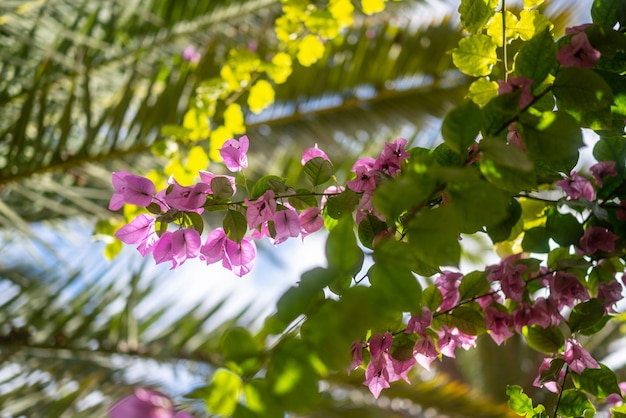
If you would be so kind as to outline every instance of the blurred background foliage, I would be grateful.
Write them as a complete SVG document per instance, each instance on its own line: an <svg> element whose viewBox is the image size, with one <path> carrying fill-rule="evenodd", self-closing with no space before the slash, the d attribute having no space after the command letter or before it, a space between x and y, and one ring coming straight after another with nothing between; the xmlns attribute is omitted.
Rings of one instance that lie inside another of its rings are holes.
<svg viewBox="0 0 626 418"><path fill-rule="evenodd" d="M102 246L85 240L96 221L117 216L108 211L111 171L127 170L142 174L152 169L161 170L167 162L150 151L165 140L159 133L164 124L180 124L196 87L204 80L218 76L230 48L253 46L260 52L274 49L273 22L281 12L281 2L270 0L33 0L3 0L0 4L0 252L0 416L103 417L112 400L128 394L136 384L186 391L192 381L208 381L214 366L220 363L220 335L231 326L252 326L248 308L227 316L220 313L229 300L176 310L151 303L168 278L125 254L109 262L102 259ZM276 104L256 116L244 108L247 134L251 139L251 179L267 171L288 176L299 163L301 149L317 144L329 154L340 170L348 170L357 155L371 155L386 141L402 135L414 145L430 147L439 141L440 117L466 94L469 80L453 69L449 52L462 36L455 12L459 2L439 0L407 1L389 4L382 14L358 17L349 29L330 42L322 59L308 69L295 63L292 76L276 89ZM504 385L518 383L531 391L538 358L515 338L497 351L489 339L482 339L480 348L438 365L435 372L412 376L413 385L395 385L374 402L358 373L332 376L323 383L323 401L310 417L427 417L439 414L452 417L511 417L504 404ZM563 0L545 6L559 36L566 23L583 23L591 1L572 2ZM594 337L599 357L607 356L618 332L614 329ZM202 54L197 66L181 59L181 52L190 45Z"/></svg>

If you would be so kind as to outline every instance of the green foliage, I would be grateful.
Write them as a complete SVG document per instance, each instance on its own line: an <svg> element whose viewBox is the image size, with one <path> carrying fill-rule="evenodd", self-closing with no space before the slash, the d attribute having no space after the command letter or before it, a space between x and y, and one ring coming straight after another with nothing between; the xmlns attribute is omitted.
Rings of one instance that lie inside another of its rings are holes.
<svg viewBox="0 0 626 418"><path fill-rule="evenodd" d="M552 353L560 351L564 344L564 336L559 328L543 328L537 325L533 325L524 327L523 334L529 346L535 350L545 353Z"/></svg>

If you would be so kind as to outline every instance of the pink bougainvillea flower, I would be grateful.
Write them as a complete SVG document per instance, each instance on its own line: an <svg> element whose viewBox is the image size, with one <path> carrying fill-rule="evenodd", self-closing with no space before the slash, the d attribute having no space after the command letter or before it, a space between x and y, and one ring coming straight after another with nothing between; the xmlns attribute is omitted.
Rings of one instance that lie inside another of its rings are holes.
<svg viewBox="0 0 626 418"><path fill-rule="evenodd" d="M459 293L458 289L460 282L463 277L461 273L452 272L445 270L436 279L434 284L441 292L443 296L443 300L438 309L438 311L445 311L454 307L459 299Z"/></svg>
<svg viewBox="0 0 626 418"><path fill-rule="evenodd" d="M513 264L520 258L521 254L516 254L505 258L497 265L492 265L487 267L488 272L487 280L491 282L499 281L503 292L506 297L519 302L520 301L525 290L525 282L522 275L526 270L528 268L522 264Z"/></svg>
<svg viewBox="0 0 626 418"><path fill-rule="evenodd" d="M231 270L236 276L241 277L248 273L252 270L256 256L256 246L253 240L248 237L244 237L241 242L235 242L226 237L224 250L225 252L225 256L222 261L222 265L226 268Z"/></svg>
<svg viewBox="0 0 626 418"><path fill-rule="evenodd" d="M550 285L550 294L549 299L556 303L557 309L560 310L565 307L572 307L576 301L587 301L590 297L588 291L574 274L557 270Z"/></svg>
<svg viewBox="0 0 626 418"><path fill-rule="evenodd" d="M538 298L535 304L526 303L522 303L514 310L512 318L514 328L519 334L524 326L531 325L538 325L544 328L548 328L552 323L552 317L548 310L548 306L544 298Z"/></svg>
<svg viewBox="0 0 626 418"><path fill-rule="evenodd" d="M276 212L276 204L274 190L268 190L255 201L244 200L247 206L246 217L250 229L253 229L265 222L273 220Z"/></svg>
<svg viewBox="0 0 626 418"><path fill-rule="evenodd" d="M201 245L201 238L199 233L194 229L180 229L173 232L167 231L161 236L154 246L153 251L154 260L158 264L167 261L171 261L172 268L176 268L184 263L188 259L197 257L200 253Z"/></svg>
<svg viewBox="0 0 626 418"><path fill-rule="evenodd" d="M418 365L419 364L427 370L430 370L430 366L433 361L437 358L439 354L435 346L433 339L429 336L425 336L422 338L418 338L414 346L413 351L413 355Z"/></svg>
<svg viewBox="0 0 626 418"><path fill-rule="evenodd" d="M542 372L550 369L553 358L544 358L539 368L538 373L535 379L534 378L533 386L538 387L543 387L548 390L554 393L559 393L559 385L557 381L551 381L541 382L542 378L541 379ZM561 380L564 378L564 370L561 370L558 379Z"/></svg>
<svg viewBox="0 0 626 418"><path fill-rule="evenodd" d="M384 148L378 158L377 157L372 168L385 173L393 178L401 170L402 162L411 156L405 149L408 142L405 138L398 138L392 143L388 142L384 144Z"/></svg>
<svg viewBox="0 0 626 418"><path fill-rule="evenodd" d="M562 46L557 53L557 58L562 67L572 67L593 68L596 63L600 58L601 54L598 50L594 49L589 40L585 32L578 32L573 35L570 40L570 43Z"/></svg>
<svg viewBox="0 0 626 418"><path fill-rule="evenodd" d="M274 244L277 245L285 241L291 237L296 237L300 235L301 226L298 214L294 209L287 209L286 210L276 211L274 218L274 224L276 232L276 235L274 239Z"/></svg>
<svg viewBox="0 0 626 418"><path fill-rule="evenodd" d="M579 175L574 171L572 171L570 177L556 182L557 186L561 187L566 194L568 200L574 200L582 198L592 202L595 198L595 191L592 184L585 178Z"/></svg>
<svg viewBox="0 0 626 418"><path fill-rule="evenodd" d="M146 239L148 235L154 231L155 217L145 214L140 214L134 218L131 222L123 226L115 232L114 236L126 244L136 244L141 242Z"/></svg>
<svg viewBox="0 0 626 418"><path fill-rule="evenodd" d="M603 181L605 177L612 176L617 176L618 174L615 168L615 161L602 161L597 163L590 167L590 171L599 187L603 187Z"/></svg>
<svg viewBox="0 0 626 418"><path fill-rule="evenodd" d="M116 191L112 196L109 205L109 210L118 210L122 208L125 203L127 203L142 207L147 207L152 201L152 197L155 191L155 187L152 181L144 177L138 176L124 171L112 172L112 183Z"/></svg>
<svg viewBox="0 0 626 418"><path fill-rule="evenodd" d="M193 64L197 64L200 60L201 59L201 55L198 51L197 52L193 46L188 46L183 50L182 55L183 60L187 61Z"/></svg>
<svg viewBox="0 0 626 418"><path fill-rule="evenodd" d="M358 340L353 343L350 350L352 354L352 361L350 365L347 370L348 373L355 369L363 364L362 355L363 357L363 350L364 346L362 341Z"/></svg>
<svg viewBox="0 0 626 418"><path fill-rule="evenodd" d="M410 384L410 381L408 377L408 373L416 363L416 360L413 356L405 360L399 360L394 358L393 356L389 355L389 361L387 365L389 380L391 382L397 381L401 379L405 381Z"/></svg>
<svg viewBox="0 0 626 418"><path fill-rule="evenodd" d="M203 170L199 170L199 174L201 181L205 184L209 186L207 190L206 189L207 194L214 194L213 190L211 188L211 181L215 178L224 178L228 180L233 190L233 195L237 191L235 178L233 176L223 175L219 175Z"/></svg>
<svg viewBox="0 0 626 418"><path fill-rule="evenodd" d="M357 193L361 192L374 190L376 187L376 179L379 175L377 171L370 169L363 165L356 167L355 174L356 172L356 178L347 182L346 185L352 190Z"/></svg>
<svg viewBox="0 0 626 418"><path fill-rule="evenodd" d="M600 367L596 360L577 342L570 338L565 341L565 344L563 358L568 365L570 369L576 373L580 374L587 368L600 368Z"/></svg>
<svg viewBox="0 0 626 418"><path fill-rule="evenodd" d="M172 400L167 396L159 392L150 389L142 388L136 388L134 393L120 400L109 409L108 414L110 418L193 418L188 412L176 412Z"/></svg>
<svg viewBox="0 0 626 418"><path fill-rule="evenodd" d="M405 328L405 333L416 333L423 336L427 336L425 330L431 325L433 317L431 310L427 307L422 307L422 311L420 315L413 315L409 318L406 329Z"/></svg>
<svg viewBox="0 0 626 418"><path fill-rule="evenodd" d="M597 294L597 298L604 301L607 312L613 312L612 305L624 298L622 285L616 280L613 280L609 282L600 282L598 285Z"/></svg>
<svg viewBox="0 0 626 418"><path fill-rule="evenodd" d="M323 160L331 161L328 157L325 152L318 148L316 143L315 147L305 149L302 153L302 156L301 163L303 166L309 161L314 158L319 157L325 159Z"/></svg>
<svg viewBox="0 0 626 418"><path fill-rule="evenodd" d="M516 91L521 90L521 94L518 103L518 108L524 108L530 105L533 100L533 96L530 89L533 83L533 80L525 77L509 77L506 82L499 80L498 83L498 94L511 93Z"/></svg>
<svg viewBox="0 0 626 418"><path fill-rule="evenodd" d="M588 23L587 24L583 24L571 27L569 27L565 28L565 34L567 35L571 35L582 32L587 28L593 25Z"/></svg>
<svg viewBox="0 0 626 418"><path fill-rule="evenodd" d="M511 123L508 127L507 138L507 143L519 149L524 152L526 152L526 150L522 137L515 124Z"/></svg>
<svg viewBox="0 0 626 418"><path fill-rule="evenodd" d="M486 328L489 332L490 336L497 345L501 345L505 340L514 335L510 328L512 323L512 317L507 313L499 310L493 306L486 308L485 317Z"/></svg>
<svg viewBox="0 0 626 418"><path fill-rule="evenodd" d="M610 253L615 251L615 243L619 237L615 234L606 228L598 226L591 226L585 229L583 236L580 239L579 244L584 253L590 255L595 253L598 251L604 251Z"/></svg>
<svg viewBox="0 0 626 418"><path fill-rule="evenodd" d="M210 232L205 243L200 250L199 258L207 263L207 265L215 263L222 260L225 254L225 241L227 237L223 228L216 228Z"/></svg>
<svg viewBox="0 0 626 418"><path fill-rule="evenodd" d="M302 238L321 229L324 225L324 221L320 207L309 207L300 213L299 218L300 226L301 230L300 231Z"/></svg>
<svg viewBox="0 0 626 418"><path fill-rule="evenodd" d="M367 366L365 376L366 378L363 384L367 386L374 397L378 398L383 389L390 387L388 370L387 367L376 368L371 361Z"/></svg>
<svg viewBox="0 0 626 418"><path fill-rule="evenodd" d="M248 166L247 154L249 146L248 136L244 135L237 140L233 139L228 139L219 151L220 154L227 168L232 172L236 172L240 171Z"/></svg>
<svg viewBox="0 0 626 418"><path fill-rule="evenodd" d="M455 358L455 355L454 351L456 347L460 347L466 350L476 345L476 337L463 333L457 328L450 328L446 326L442 326L438 332L439 337L438 342L439 351L444 355L448 357Z"/></svg>
<svg viewBox="0 0 626 418"><path fill-rule="evenodd" d="M202 207L206 203L207 191L210 187L204 183L198 183L193 186L182 186L173 179L171 179L172 184L165 196L166 203L172 208L182 211L194 211Z"/></svg>
<svg viewBox="0 0 626 418"><path fill-rule="evenodd" d="M379 396L382 389L389 387L390 377L388 364L390 361L388 352L392 345L393 337L389 331L384 334L376 334L371 337L369 342L370 362L366 369L366 378L364 385L368 386L375 398Z"/></svg>

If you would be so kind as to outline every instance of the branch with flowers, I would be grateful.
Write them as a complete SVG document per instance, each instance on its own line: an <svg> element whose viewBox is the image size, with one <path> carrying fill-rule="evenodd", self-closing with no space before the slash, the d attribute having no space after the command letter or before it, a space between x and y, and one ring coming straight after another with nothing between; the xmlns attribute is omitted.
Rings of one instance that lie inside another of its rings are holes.
<svg viewBox="0 0 626 418"><path fill-rule="evenodd" d="M564 36L554 40L551 24L536 6L542 1L525 1L519 16L492 1L463 1L458 9L467 35L451 53L458 70L476 78L466 99L448 114L442 124L443 143L434 149L409 148L405 138L386 143L377 158L363 157L355 162L345 186L337 181L330 157L316 147L303 150L301 163L307 185L288 184L283 177L267 174L251 185L243 174L247 165L249 138L228 139L218 151L227 169L238 176L199 171L196 185L182 187L173 177L161 192L146 178L125 172L113 173L112 211L128 203L147 209L115 233L125 244L136 244L142 255L152 254L156 263L170 262L174 269L193 257L210 264L219 262L239 277L251 272L256 254L255 240L267 239L276 246L290 238L304 237L323 228L329 230L326 247L327 265L305 273L298 284L285 292L257 336L242 328L229 331L222 340L223 364L208 385L189 395L203 399L210 413L225 416L276 416L313 409L319 400L318 383L331 373L364 369L364 383L376 398L393 382L406 379L416 365L429 369L434 361L474 347L479 336L486 333L499 346L518 333L531 348L546 355L533 384L557 394L553 412L529 398L518 385L505 388L512 411L526 417L590 417L596 410L610 408L614 417L626 414L617 374L591 356L584 346L585 337L599 333L609 321L617 320L616 304L623 298L626 237L626 13L617 1L595 0L592 10L593 23L568 29ZM501 262L467 274L459 271L462 235L484 234L501 249ZM582 127L595 131L599 138L593 149L594 162L587 171L574 171L583 143ZM222 224L203 237L205 212L223 212ZM365 255L374 263L363 273ZM513 59L506 52L516 48Z"/></svg>

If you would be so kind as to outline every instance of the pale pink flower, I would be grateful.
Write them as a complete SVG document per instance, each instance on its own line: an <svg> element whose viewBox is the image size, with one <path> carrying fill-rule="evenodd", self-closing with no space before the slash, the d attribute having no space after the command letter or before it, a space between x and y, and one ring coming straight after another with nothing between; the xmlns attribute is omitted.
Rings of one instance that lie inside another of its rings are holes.
<svg viewBox="0 0 626 418"><path fill-rule="evenodd" d="M575 301L584 301L590 298L588 291L574 274L557 270L550 285L550 300L556 303L557 309L560 310L565 307L572 307Z"/></svg>
<svg viewBox="0 0 626 418"><path fill-rule="evenodd" d="M445 311L454 307L459 299L459 292L458 290L463 274L449 271L443 271L434 282L435 286L442 292L443 300L437 311Z"/></svg>
<svg viewBox="0 0 626 418"><path fill-rule="evenodd" d="M268 190L256 200L252 202L245 200L247 206L246 215L247 221L250 229L253 229L265 222L273 220L276 212L276 204L274 190Z"/></svg>
<svg viewBox="0 0 626 418"><path fill-rule="evenodd" d="M232 172L236 172L240 171L248 166L247 154L249 146L248 136L244 135L237 140L233 139L228 139L219 151L220 154L227 168Z"/></svg>
<svg viewBox="0 0 626 418"><path fill-rule="evenodd" d="M485 312L485 318L486 328L489 332L490 336L497 345L501 345L503 341L509 338L514 334L510 329L512 320L510 315L507 313L499 310L491 305Z"/></svg>
<svg viewBox="0 0 626 418"><path fill-rule="evenodd" d="M565 341L565 345L563 357L570 369L576 373L580 374L587 368L600 368L600 367L596 360L577 342L570 338Z"/></svg>
<svg viewBox="0 0 626 418"><path fill-rule="evenodd" d="M559 385L557 381L549 381L541 382L541 378L542 372L550 369L553 358L544 358L539 368L538 373L535 379L534 378L533 386L538 387L543 387L548 390L554 393L560 393ZM558 379L561 380L564 378L564 370L561 370Z"/></svg>
<svg viewBox="0 0 626 418"><path fill-rule="evenodd" d="M411 315L404 333L416 333L420 335L425 336L426 334L425 330L431 325L433 317L431 310L427 307L422 307L422 311L420 315Z"/></svg>
<svg viewBox="0 0 626 418"><path fill-rule="evenodd" d="M563 45L557 53L557 58L562 67L572 67L593 68L596 63L600 58L601 54L598 50L594 49L589 40L585 32L578 32L571 37L570 44Z"/></svg>
<svg viewBox="0 0 626 418"><path fill-rule="evenodd" d="M398 138L392 143L386 142L382 151L378 158L376 159L372 168L385 173L393 178L400 171L403 161L409 158L410 154L405 149L408 142L405 138Z"/></svg>
<svg viewBox="0 0 626 418"><path fill-rule="evenodd" d="M433 361L437 358L439 354L436 348L433 339L427 335L422 338L418 338L414 346L413 351L413 355L417 363L419 364L427 370L430 370L430 366Z"/></svg>
<svg viewBox="0 0 626 418"><path fill-rule="evenodd" d="M299 216L300 228L301 228L300 232L303 238L308 235L321 229L324 225L324 221L320 207L310 207L301 212Z"/></svg>
<svg viewBox="0 0 626 418"><path fill-rule="evenodd" d="M302 156L301 163L303 166L309 161L314 158L319 157L325 160L330 161L328 157L325 152L318 148L316 143L315 147L306 149L302 152Z"/></svg>
<svg viewBox="0 0 626 418"><path fill-rule="evenodd" d="M603 187L603 181L605 177L612 176L617 176L618 174L615 168L615 161L602 161L595 164L589 168L590 171L595 180L598 187Z"/></svg>
<svg viewBox="0 0 626 418"><path fill-rule="evenodd" d="M193 46L188 46L183 50L182 55L183 60L187 61L193 64L197 64L200 60L201 59L201 55L198 51L197 52Z"/></svg>
<svg viewBox="0 0 626 418"><path fill-rule="evenodd" d="M162 393L150 389L140 388L136 388L134 393L120 400L109 409L108 414L110 418L193 418L188 412L176 412L172 400Z"/></svg>
<svg viewBox="0 0 626 418"><path fill-rule="evenodd" d="M201 245L201 238L199 233L194 229L180 229L173 232L167 231L161 236L154 246L153 251L153 255L156 263L159 264L166 261L171 261L172 268L176 268L184 263L188 259L197 257L200 253Z"/></svg>
<svg viewBox="0 0 626 418"><path fill-rule="evenodd" d="M112 183L116 192L112 195L109 205L109 210L118 210L122 208L125 203L127 203L142 207L147 207L152 202L152 198L155 191L155 187L152 181L144 177L138 176L124 171L112 172Z"/></svg>
<svg viewBox="0 0 626 418"><path fill-rule="evenodd" d="M198 183L193 186L182 186L173 179L171 179L171 184L165 196L165 202L172 208L182 211L195 211L203 206L206 202L208 185L204 183Z"/></svg>
<svg viewBox="0 0 626 418"><path fill-rule="evenodd" d="M274 241L274 245L277 245L285 241L291 237L296 237L300 235L301 227L298 214L294 209L286 209L284 210L276 211L274 218L274 223L276 234Z"/></svg>
<svg viewBox="0 0 626 418"><path fill-rule="evenodd" d="M521 90L521 94L518 103L518 108L524 108L531 104L533 100L533 96L530 89L533 83L533 80L525 77L509 77L506 82L499 80L498 83L498 94L511 93L516 91Z"/></svg>
<svg viewBox="0 0 626 418"><path fill-rule="evenodd" d="M561 187L566 194L568 200L574 200L582 198L592 202L595 198L595 191L592 184L585 178L579 175L574 171L572 171L570 177L556 182L557 186Z"/></svg>
<svg viewBox="0 0 626 418"><path fill-rule="evenodd" d="M600 251L611 253L615 250L615 243L619 237L615 234L606 228L598 226L591 226L585 229L583 236L582 236L579 241L580 248L585 252L583 253L590 255Z"/></svg>

